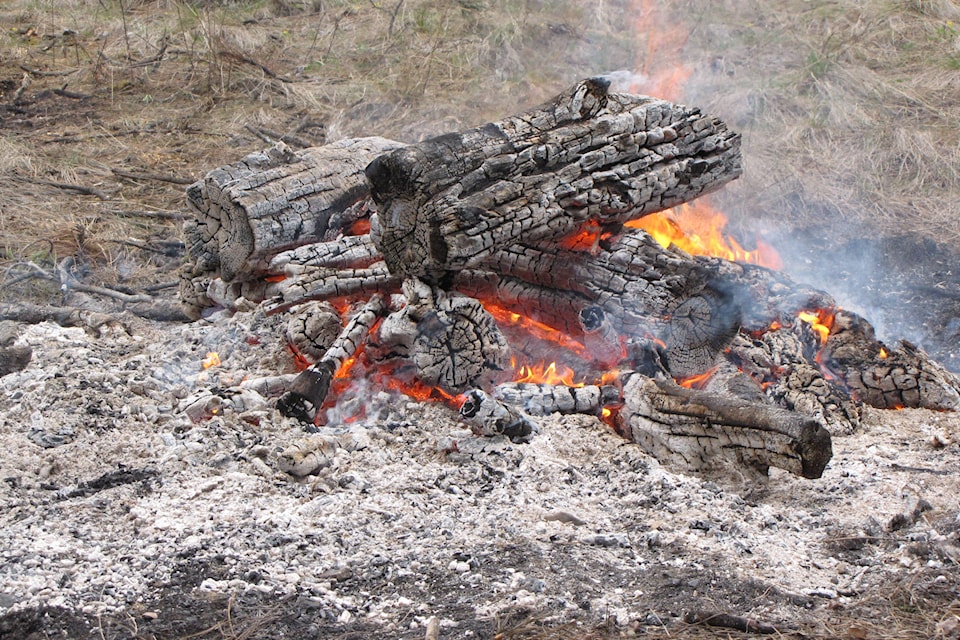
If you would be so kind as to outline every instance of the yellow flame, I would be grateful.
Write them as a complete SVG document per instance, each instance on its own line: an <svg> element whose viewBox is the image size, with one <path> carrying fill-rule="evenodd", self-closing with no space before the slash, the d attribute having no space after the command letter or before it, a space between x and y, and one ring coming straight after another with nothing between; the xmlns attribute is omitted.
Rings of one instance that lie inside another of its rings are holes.
<svg viewBox="0 0 960 640"><path fill-rule="evenodd" d="M219 354L216 352L212 351L207 353L201 364L204 370L219 366L221 365L221 360Z"/></svg>

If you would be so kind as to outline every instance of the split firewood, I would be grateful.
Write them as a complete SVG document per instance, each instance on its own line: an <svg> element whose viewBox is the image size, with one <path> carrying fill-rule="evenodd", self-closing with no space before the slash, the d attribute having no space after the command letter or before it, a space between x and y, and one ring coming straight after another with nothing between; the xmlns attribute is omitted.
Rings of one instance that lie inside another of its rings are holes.
<svg viewBox="0 0 960 640"><path fill-rule="evenodd" d="M286 416L296 418L305 423L313 423L320 408L327 396L333 378L347 360L355 355L364 342L373 325L383 316L388 308L383 296L375 295L364 306L346 325L322 358L299 374L294 380L289 389L277 402L277 408Z"/></svg>
<svg viewBox="0 0 960 640"><path fill-rule="evenodd" d="M467 131L441 136L379 156L366 169L381 226L372 235L392 273L439 282L450 272L497 262L498 253L520 242L558 241L585 224L615 228L629 220L685 202L717 188L740 174L739 135L729 131L721 121L690 108L649 97L609 92L609 79L593 78L581 82L542 107Z"/></svg>
<svg viewBox="0 0 960 640"><path fill-rule="evenodd" d="M633 375L628 377L623 389L624 405L618 416L620 431L625 434L662 462L678 464L690 470L703 471L718 467L725 460L733 460L741 467L754 468L764 475L771 465L806 478L819 478L832 455L831 437L828 431L814 419L770 404L751 402L727 395L681 387L670 380Z"/></svg>

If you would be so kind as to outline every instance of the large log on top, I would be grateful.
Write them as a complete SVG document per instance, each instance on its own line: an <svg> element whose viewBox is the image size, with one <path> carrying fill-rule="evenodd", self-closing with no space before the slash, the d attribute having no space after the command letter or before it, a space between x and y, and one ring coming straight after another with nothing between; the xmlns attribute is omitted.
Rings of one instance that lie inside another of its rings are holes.
<svg viewBox="0 0 960 640"><path fill-rule="evenodd" d="M626 221L686 202L719 187L740 174L739 135L728 130L723 122L692 108L645 96L610 93L608 79L586 79L539 108L467 131L441 136L379 156L366 169L381 226L372 234L392 274L419 277L431 283L441 283L449 272L499 263L499 254L519 242L557 241L586 224L614 230Z"/></svg>

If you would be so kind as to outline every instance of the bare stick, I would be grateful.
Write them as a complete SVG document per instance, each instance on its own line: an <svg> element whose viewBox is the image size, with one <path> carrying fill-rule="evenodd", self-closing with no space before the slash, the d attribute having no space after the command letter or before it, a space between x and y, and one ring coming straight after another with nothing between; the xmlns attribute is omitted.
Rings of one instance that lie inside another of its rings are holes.
<svg viewBox="0 0 960 640"><path fill-rule="evenodd" d="M687 612L683 618L686 624L703 624L709 626L735 629L746 633L765 634L771 634L778 633L778 629L772 625L741 616L719 612Z"/></svg>
<svg viewBox="0 0 960 640"><path fill-rule="evenodd" d="M130 172L115 168L111 168L111 172L117 176L134 180L150 180L164 182L181 185L187 185L192 184L195 180L176 176L151 173L142 173Z"/></svg>

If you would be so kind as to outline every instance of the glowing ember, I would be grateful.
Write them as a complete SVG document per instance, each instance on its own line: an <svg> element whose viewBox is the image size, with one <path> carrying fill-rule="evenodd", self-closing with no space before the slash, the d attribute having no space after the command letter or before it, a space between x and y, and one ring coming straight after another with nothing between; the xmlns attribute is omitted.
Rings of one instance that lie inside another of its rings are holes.
<svg viewBox="0 0 960 640"><path fill-rule="evenodd" d="M361 218L353 223L348 231L347 235L356 235L354 236L369 234L371 227L369 218Z"/></svg>
<svg viewBox="0 0 960 640"><path fill-rule="evenodd" d="M879 358L884 359L888 358L888 353L885 348L881 347L879 353Z"/></svg>
<svg viewBox="0 0 960 640"><path fill-rule="evenodd" d="M357 355L355 355L345 360L334 376L334 379L345 379L351 377L351 371L356 363L357 361Z"/></svg>
<svg viewBox="0 0 960 640"><path fill-rule="evenodd" d="M680 386L691 389L703 390L709 382L709 381L719 368L717 365L703 373L698 375L675 379Z"/></svg>
<svg viewBox="0 0 960 640"><path fill-rule="evenodd" d="M311 363L293 344L287 344L287 349L292 353L294 367L297 372L301 372L309 367Z"/></svg>
<svg viewBox="0 0 960 640"><path fill-rule="evenodd" d="M802 312L798 314L799 319L809 324L819 335L819 341L821 345L825 345L833 326L836 309L819 309L814 312Z"/></svg>
<svg viewBox="0 0 960 640"><path fill-rule="evenodd" d="M624 226L644 229L662 246L667 248L673 245L692 255L700 255L718 257L743 263L755 264L773 269L781 269L782 262L776 250L760 240L756 240L757 248L752 251L745 249L732 237L723 233L728 218L701 198L695 202L681 205L665 213L656 213L628 223Z"/></svg>
<svg viewBox="0 0 960 640"><path fill-rule="evenodd" d="M545 324L511 311L493 302L483 301L483 306L501 326L520 329L541 340L552 342L563 348L572 352L585 359L590 359L590 353L582 343L573 339L549 325Z"/></svg>
<svg viewBox="0 0 960 640"><path fill-rule="evenodd" d="M212 351L207 353L205 358L201 361L202 368L205 370L222 365L221 364L221 360L219 354Z"/></svg>

